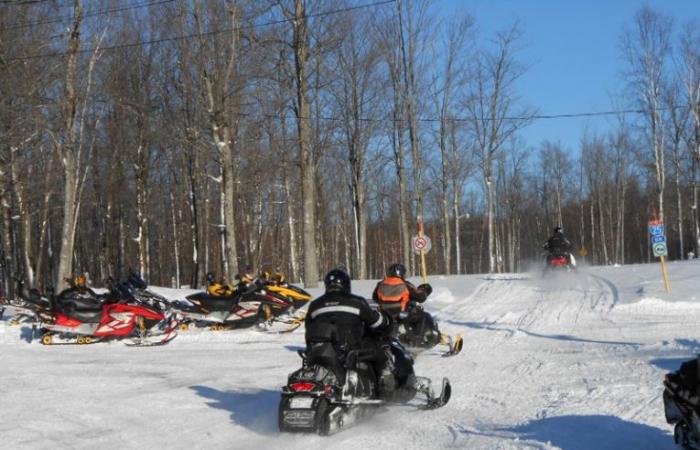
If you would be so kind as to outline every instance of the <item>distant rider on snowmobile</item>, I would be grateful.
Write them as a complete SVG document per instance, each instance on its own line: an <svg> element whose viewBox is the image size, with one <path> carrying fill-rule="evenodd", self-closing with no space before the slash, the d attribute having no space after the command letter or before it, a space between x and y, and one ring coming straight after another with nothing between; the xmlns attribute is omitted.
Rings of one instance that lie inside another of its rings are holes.
<svg viewBox="0 0 700 450"><path fill-rule="evenodd" d="M388 327L389 321L379 310L372 308L364 298L351 294L351 277L342 269L333 269L324 277L325 293L311 302L305 320L305 335L309 364L318 363L322 364L332 362L335 373L343 373L342 364L349 351L371 348L375 349L374 366L379 374L386 364L386 358L379 346L376 337L370 336L370 331L380 332Z"/></svg>
<svg viewBox="0 0 700 450"><path fill-rule="evenodd" d="M386 277L377 284L373 293L373 299L379 303L394 319L398 319L401 312L407 312L410 306L414 306L417 303L424 303L432 291L431 285L427 283L422 284L417 287L405 279L406 272L406 268L403 264L397 263L390 266L387 270Z"/></svg>
<svg viewBox="0 0 700 450"><path fill-rule="evenodd" d="M377 284L373 293L373 299L378 302L385 311L398 323L401 319L402 313L405 317L404 321L411 329L428 331L435 328L434 320L431 315L425 312L420 304L424 303L432 292L431 284L425 283L416 287L405 279L406 268L403 264L397 263L392 265L387 269L386 277ZM422 339L422 335L417 338Z"/></svg>
<svg viewBox="0 0 700 450"><path fill-rule="evenodd" d="M553 234L542 247L549 252L548 258L562 256L566 257L568 262L573 265L575 264L572 257L571 253L573 249L573 245L563 233L562 227L556 226L553 231Z"/></svg>

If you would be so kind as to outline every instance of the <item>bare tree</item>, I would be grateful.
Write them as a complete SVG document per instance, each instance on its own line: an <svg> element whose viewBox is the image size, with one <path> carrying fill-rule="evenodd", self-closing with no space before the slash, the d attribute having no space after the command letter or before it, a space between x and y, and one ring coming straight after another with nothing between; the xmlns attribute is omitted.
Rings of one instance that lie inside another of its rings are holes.
<svg viewBox="0 0 700 450"><path fill-rule="evenodd" d="M687 103L692 119L687 139L688 147L693 158L692 170L692 179L693 203L692 207L695 244L695 254L700 256L700 221L698 217L698 193L697 170L700 163L700 34L697 20L687 24L681 37L680 51L681 75L685 89Z"/></svg>
<svg viewBox="0 0 700 450"><path fill-rule="evenodd" d="M336 50L337 67L334 76L338 81L334 94L343 120L342 128L347 148L347 159L349 163L354 229L354 275L363 279L367 277L367 197L366 174L367 149L377 123L365 120L367 116L373 115L377 87L376 76L379 55L371 41L365 39L372 27L371 17L367 15L360 15L345 23L347 28L342 34L346 37Z"/></svg>
<svg viewBox="0 0 700 450"><path fill-rule="evenodd" d="M297 121L297 130L299 143L300 167L302 190L302 229L304 264L304 275L303 280L306 287L316 287L319 279L316 236L315 232L316 222L316 169L317 165L311 145L311 111L309 99L309 80L310 36L305 1L301 0L294 0L294 10L283 7L284 14L291 21L293 34L292 47L294 52L296 101L295 110Z"/></svg>
<svg viewBox="0 0 700 450"><path fill-rule="evenodd" d="M220 204L221 212L225 222L219 225L225 232L225 255L227 272L226 277L231 280L238 271L238 256L236 246L235 204L237 177L237 158L234 146L237 135L236 127L238 122L236 110L239 99L238 90L235 79L239 65L238 59L239 55L238 4L234 1L226 1L225 6L227 23L219 24L216 19L221 15L218 9L209 9L208 23L229 30L227 40L221 43L223 48L209 45L210 40L205 39L202 23L204 12L199 2L195 2L195 21L199 42L199 55L205 59L198 62L206 94L210 127L215 146L220 155L223 196L223 200Z"/></svg>
<svg viewBox="0 0 700 450"><path fill-rule="evenodd" d="M66 286L64 279L72 276L75 238L79 219L81 196L88 170L85 160L94 141L86 144L85 128L88 120L88 103L92 86L92 77L98 54L99 45L95 46L88 64L83 92L78 92L81 88L78 78L81 22L83 18L83 10L80 0L74 0L74 19L69 36L64 87L64 124L62 128L51 133L56 151L59 153L63 166L64 178L63 223L61 233L61 245L56 282L56 286L61 287Z"/></svg>
<svg viewBox="0 0 700 450"><path fill-rule="evenodd" d="M451 24L447 36L447 53L443 72L439 75L440 79L435 95L436 107L439 118L438 140L441 158L441 199L442 231L441 236L445 273L450 274L451 268L452 241L450 226L450 209L458 216L458 193L454 182L456 178L455 173L459 167L455 150L456 142L454 143L456 126L453 110L456 95L461 90L464 80L458 75L464 71L465 42L472 24L471 16L467 16L462 19ZM450 203L450 188L455 199ZM459 231L458 220L455 220L456 227L455 234ZM451 148L449 142L451 137L453 141ZM459 245L457 244L457 253L459 254ZM459 273L459 261L457 270Z"/></svg>
<svg viewBox="0 0 700 450"><path fill-rule="evenodd" d="M675 78L665 85L662 95L664 104L667 110L666 131L672 151L674 172L674 178L677 212L676 223L678 239L678 251L679 259L684 259L683 208L683 197L681 181L682 171L682 153L681 148L688 123L690 109L688 104L682 104L681 95L681 85Z"/></svg>
<svg viewBox="0 0 700 450"><path fill-rule="evenodd" d="M661 116L662 100L662 90L666 74L666 65L671 47L670 42L672 26L672 20L648 7L643 7L635 14L633 27L625 32L622 38L622 49L628 65L627 77L638 103L645 112L645 120L648 127L648 140L653 154L659 219L664 221L665 157L663 125Z"/></svg>
<svg viewBox="0 0 700 450"><path fill-rule="evenodd" d="M496 35L494 52L482 51L474 63L474 72L472 76L472 93L465 106L470 115L473 132L475 136L477 156L482 173L487 195L487 221L489 272L496 271L495 232L494 226L495 212L494 159L506 141L520 129L529 123L533 112L525 108L516 108L517 100L513 91L515 81L524 73L524 68L518 64L514 58L517 42L521 34L518 24L515 24L507 30Z"/></svg>

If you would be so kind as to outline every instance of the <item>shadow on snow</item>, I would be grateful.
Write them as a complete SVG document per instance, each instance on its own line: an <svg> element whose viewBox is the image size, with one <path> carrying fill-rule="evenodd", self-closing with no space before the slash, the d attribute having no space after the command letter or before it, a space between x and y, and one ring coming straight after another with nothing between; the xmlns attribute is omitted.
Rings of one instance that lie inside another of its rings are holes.
<svg viewBox="0 0 700 450"><path fill-rule="evenodd" d="M520 439L525 439L548 443L563 450L617 450L626 448L639 450L646 449L653 450L672 449L676 448L671 433L648 425L623 420L616 416L594 415L568 415L539 419L517 427L500 430L516 433Z"/></svg>
<svg viewBox="0 0 700 450"><path fill-rule="evenodd" d="M649 361L650 364L659 368L666 372L674 372L679 370L681 364L687 361L694 359L693 357L689 356L688 357L674 358L659 358L653 359Z"/></svg>
<svg viewBox="0 0 700 450"><path fill-rule="evenodd" d="M688 355L679 356L675 355L671 357L659 357L649 360L650 364L659 368L667 372L673 372L677 371L682 363L696 359L700 354L700 341L693 339L674 339L675 347L681 347L685 353L686 349L689 353ZM664 345L668 345L669 341L663 341Z"/></svg>
<svg viewBox="0 0 700 450"><path fill-rule="evenodd" d="M206 386L197 385L189 387L200 396L211 401L206 404L213 408L220 409L230 412L231 421L252 431L264 435L278 434L277 411L280 398L280 391L257 389L225 392Z"/></svg>
<svg viewBox="0 0 700 450"><path fill-rule="evenodd" d="M500 331L512 333L519 331L529 336L533 337L566 341L589 343L597 344L612 345L642 346L642 343L623 341L599 340L561 334L551 334L537 333L519 328L513 329L502 326L497 326L492 323L475 322L448 320L447 322L454 325L467 327L475 329L483 329L493 331Z"/></svg>

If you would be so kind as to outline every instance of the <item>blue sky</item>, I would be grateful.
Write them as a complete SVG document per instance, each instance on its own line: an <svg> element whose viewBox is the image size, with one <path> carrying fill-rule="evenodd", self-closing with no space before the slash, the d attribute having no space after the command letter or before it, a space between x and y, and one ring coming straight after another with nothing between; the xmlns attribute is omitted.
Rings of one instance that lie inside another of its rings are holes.
<svg viewBox="0 0 700 450"><path fill-rule="evenodd" d="M635 11L646 4L673 17L676 31L692 18L700 19L700 0L652 0L646 1L618 0L436 0L435 7L442 14L448 15L458 9L466 9L474 17L480 40L513 23L517 18L521 23L525 34L519 59L530 67L519 83L518 92L525 103L538 107L541 114L553 114L612 110L611 95L620 92L623 86L620 74L624 67L619 45L619 40L624 28L631 26ZM559 141L570 150L577 152L583 129L608 130L615 117L602 118L566 118L537 121L521 132L528 145L536 146L545 139Z"/></svg>

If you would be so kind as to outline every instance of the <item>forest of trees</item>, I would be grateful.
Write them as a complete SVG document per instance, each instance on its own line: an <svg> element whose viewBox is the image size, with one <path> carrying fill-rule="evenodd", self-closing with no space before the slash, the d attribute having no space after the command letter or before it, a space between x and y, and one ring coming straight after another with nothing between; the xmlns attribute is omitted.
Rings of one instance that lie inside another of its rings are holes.
<svg viewBox="0 0 700 450"><path fill-rule="evenodd" d="M516 83L533 62L520 58L527 30L516 22L491 35L482 34L467 11L441 19L438 2L418 0L21 0L0 3L0 222L3 290L12 293L15 276L39 286L57 285L72 273L88 272L94 283L135 269L154 285L200 285L209 270L230 280L240 271L271 267L313 287L326 270L343 263L356 278L379 278L388 264L403 261L416 273L416 258L409 245L420 215L434 246L427 259L430 272L447 274L525 270L541 257L541 244L559 223L592 265L652 261L646 225L655 207L667 226L670 259L700 254L697 172L700 161L700 22L675 23L661 12L645 7L628 19L618 42L622 92L616 93L608 129L583 129L577 149L554 141L524 142L520 131L537 120L554 120L520 99Z"/></svg>

